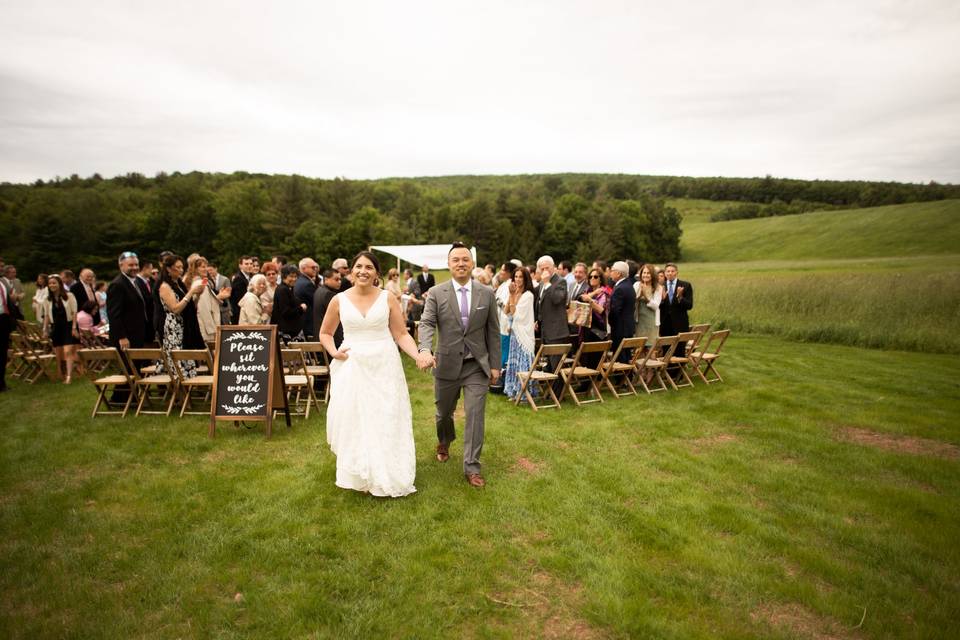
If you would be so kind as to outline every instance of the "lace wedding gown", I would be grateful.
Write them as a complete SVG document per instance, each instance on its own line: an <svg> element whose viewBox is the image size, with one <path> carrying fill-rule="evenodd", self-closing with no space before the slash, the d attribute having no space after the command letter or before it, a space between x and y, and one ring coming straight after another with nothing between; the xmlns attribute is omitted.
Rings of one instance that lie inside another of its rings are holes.
<svg viewBox="0 0 960 640"><path fill-rule="evenodd" d="M341 348L350 347L347 360L331 360L331 394L327 414L327 441L337 458L336 485L342 488L368 492L376 496L400 497L415 492L415 453L410 400L398 349L389 330L388 291L382 291L364 317L344 292L338 295L344 338Z"/></svg>

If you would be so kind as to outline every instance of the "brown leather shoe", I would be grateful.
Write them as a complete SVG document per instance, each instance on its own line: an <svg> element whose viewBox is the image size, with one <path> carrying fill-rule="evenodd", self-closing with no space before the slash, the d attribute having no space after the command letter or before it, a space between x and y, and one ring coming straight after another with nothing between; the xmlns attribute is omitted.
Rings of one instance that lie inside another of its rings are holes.
<svg viewBox="0 0 960 640"><path fill-rule="evenodd" d="M440 462L446 462L449 458L449 444L438 443L436 450L436 459Z"/></svg>
<svg viewBox="0 0 960 640"><path fill-rule="evenodd" d="M471 486L481 488L485 486L485 481L483 477L479 474L468 474L466 477L468 482Z"/></svg>

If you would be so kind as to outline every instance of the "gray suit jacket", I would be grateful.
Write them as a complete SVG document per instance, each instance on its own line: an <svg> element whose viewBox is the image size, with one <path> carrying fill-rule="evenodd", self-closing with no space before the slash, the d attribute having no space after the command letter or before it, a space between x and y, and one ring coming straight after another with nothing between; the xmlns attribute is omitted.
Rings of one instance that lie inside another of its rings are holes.
<svg viewBox="0 0 960 640"><path fill-rule="evenodd" d="M566 315L567 301L567 293L566 282L560 275L555 273L550 280L550 287L546 289L539 301L539 315L540 333L543 340L548 342L567 339L570 333L567 323ZM540 290L535 293L539 296Z"/></svg>
<svg viewBox="0 0 960 640"><path fill-rule="evenodd" d="M490 376L491 364L498 369L501 361L500 337L497 307L493 291L474 280L472 286L470 317L466 331L461 326L460 309L453 281L443 283L432 288L426 300L419 326L419 349L432 351L432 342L435 331L439 331L438 345L435 353L437 361L435 372L436 378L448 380L459 380L466 348L473 355L485 373Z"/></svg>

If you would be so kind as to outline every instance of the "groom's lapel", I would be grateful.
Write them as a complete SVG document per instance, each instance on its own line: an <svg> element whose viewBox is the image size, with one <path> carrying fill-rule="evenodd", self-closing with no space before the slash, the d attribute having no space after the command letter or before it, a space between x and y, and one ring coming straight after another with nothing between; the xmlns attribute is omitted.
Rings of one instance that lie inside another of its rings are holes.
<svg viewBox="0 0 960 640"><path fill-rule="evenodd" d="M471 306L467 329L469 331L478 317L482 315L477 313L477 309L481 306L481 285L476 281L472 281L472 287Z"/></svg>
<svg viewBox="0 0 960 640"><path fill-rule="evenodd" d="M456 323L456 326L462 329L459 312L460 307L455 288L455 283L452 279L444 285L445 293L448 302L447 307L452 321Z"/></svg>

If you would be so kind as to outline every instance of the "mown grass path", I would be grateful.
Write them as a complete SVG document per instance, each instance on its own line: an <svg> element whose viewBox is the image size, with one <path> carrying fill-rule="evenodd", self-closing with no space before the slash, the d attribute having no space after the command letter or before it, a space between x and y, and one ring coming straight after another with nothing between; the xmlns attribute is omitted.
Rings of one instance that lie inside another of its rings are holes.
<svg viewBox="0 0 960 640"><path fill-rule="evenodd" d="M960 420L956 358L793 343L765 337L735 337L728 345L725 384L534 415L492 396L483 461L489 487L475 491L464 482L456 458L444 466L433 461L432 395L429 377L409 369L418 455L417 495L390 501L336 489L333 484L335 460L326 447L322 417L277 430L271 442L258 432L228 427L209 441L204 419L88 419L93 393L88 384L21 386L0 396L0 526L4 532L0 562L0 635L7 637L279 637L554 638L954 637L960 613Z"/></svg>

